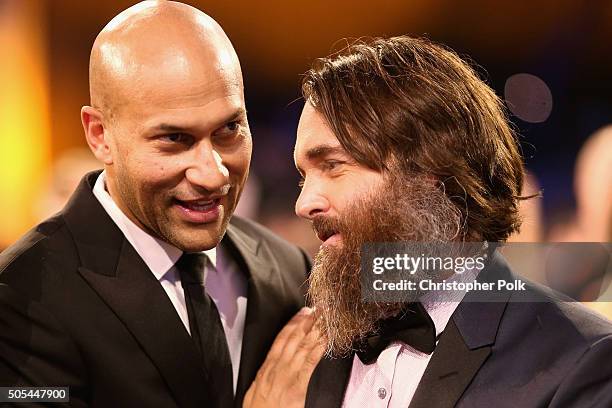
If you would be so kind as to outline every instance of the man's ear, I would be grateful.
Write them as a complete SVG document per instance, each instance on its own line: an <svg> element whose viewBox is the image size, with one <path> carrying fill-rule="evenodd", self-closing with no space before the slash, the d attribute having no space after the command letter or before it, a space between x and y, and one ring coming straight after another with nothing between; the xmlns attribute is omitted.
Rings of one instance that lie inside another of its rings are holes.
<svg viewBox="0 0 612 408"><path fill-rule="evenodd" d="M102 112L95 108L90 106L83 106L81 110L81 118L87 142L95 157L106 165L112 164L113 160L108 138L103 122L103 117Z"/></svg>

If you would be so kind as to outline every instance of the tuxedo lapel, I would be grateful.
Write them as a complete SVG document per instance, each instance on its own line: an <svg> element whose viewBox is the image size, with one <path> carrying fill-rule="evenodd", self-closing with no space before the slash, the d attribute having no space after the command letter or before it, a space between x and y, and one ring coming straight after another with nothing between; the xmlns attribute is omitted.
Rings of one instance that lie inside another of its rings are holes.
<svg viewBox="0 0 612 408"><path fill-rule="evenodd" d="M332 359L326 358L322 359L314 371L309 383L306 397L305 408L338 408L342 406L344 395L350 376L354 354L349 355L351 356L339 359Z"/></svg>
<svg viewBox="0 0 612 408"><path fill-rule="evenodd" d="M206 375L199 363L200 359L195 346L162 286L94 197L91 190L98 174L90 174L84 180L64 211L64 219L74 237L81 261L80 274L123 323L158 369L179 406L192 407L205 405L212 390L206 390Z"/></svg>
<svg viewBox="0 0 612 408"><path fill-rule="evenodd" d="M491 350L490 345L471 350L464 342L453 320L447 325L445 332L436 349L419 384L409 408L453 407L461 396L478 370L490 354Z"/></svg>
<svg viewBox="0 0 612 408"><path fill-rule="evenodd" d="M491 352L503 314L510 296L508 291L469 292L456 310L444 331L411 401L410 408L428 408L433 406L442 408L455 406L480 368L485 363ZM511 280L512 276L505 262L498 253L494 253L491 261L478 277L478 282L493 282L498 279Z"/></svg>
<svg viewBox="0 0 612 408"><path fill-rule="evenodd" d="M246 391L254 379L259 368L262 364L276 335L290 315L285 316L281 311L289 309L286 303L290 301L282 296L283 289L278 266L269 252L268 248L261 241L246 234L234 225L230 224L227 231L227 236L224 240L230 249L234 249L237 260L243 260L248 273L247 308L243 338L239 372L236 393L236 401L242 401Z"/></svg>

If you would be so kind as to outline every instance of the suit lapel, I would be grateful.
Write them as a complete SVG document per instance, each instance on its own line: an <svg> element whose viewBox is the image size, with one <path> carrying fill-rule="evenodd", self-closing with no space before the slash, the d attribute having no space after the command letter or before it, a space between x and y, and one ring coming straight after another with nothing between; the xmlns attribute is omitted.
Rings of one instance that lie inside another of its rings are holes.
<svg viewBox="0 0 612 408"><path fill-rule="evenodd" d="M79 271L84 278L121 320L133 335L156 366L180 406L206 406L208 392L215 391L206 389L206 375L199 363L200 359L195 346L162 287L91 192L100 171L87 174L63 211L63 217L77 244L82 267ZM280 277L279 268L267 245L258 238L254 238L230 222L224 242L229 250L234 252L237 262L242 262L248 277L247 308L236 397L236 401L242 401L244 394L254 379L277 333L297 310L300 300L286 289Z"/></svg>
<svg viewBox="0 0 612 408"><path fill-rule="evenodd" d="M409 408L454 407L466 390L474 377L491 353L502 317L511 293L507 291L488 291L486 292L472 292L467 294L456 310L444 331L419 384ZM494 282L498 279L511 280L512 276L503 258L495 251L491 261L478 277L479 282Z"/></svg>
<svg viewBox="0 0 612 408"><path fill-rule="evenodd" d="M245 394L255 377L266 356L277 333L291 316L293 310L287 306L288 299L282 296L283 288L278 267L267 247L258 239L254 239L235 226L230 223L225 241L230 249L237 251L236 259L244 261L244 266L248 273L247 306L239 372L236 393L236 402L242 401Z"/></svg>
<svg viewBox="0 0 612 408"><path fill-rule="evenodd" d="M83 267L78 270L81 274L127 327L157 368L166 382L179 406L200 406L210 400L210 394L214 390L207 390L206 376L201 365L197 363L200 359L194 344L179 318L173 306L159 282L152 274L128 242L124 241L115 277L106 276Z"/></svg>
<svg viewBox="0 0 612 408"><path fill-rule="evenodd" d="M196 348L163 288L134 249L129 243L92 194L91 189L98 174L93 173L86 176L64 211L64 216L67 225L74 237L81 260L80 274L124 324L157 368L179 406L192 407L205 405L210 391L206 389L206 375L198 362L200 361Z"/></svg>
<svg viewBox="0 0 612 408"><path fill-rule="evenodd" d="M338 359L323 358L314 371L308 386L305 408L328 408L341 407L343 402L345 391L349 380L352 367L353 357L352 353L349 357Z"/></svg>
<svg viewBox="0 0 612 408"><path fill-rule="evenodd" d="M490 355L491 347L486 346L472 350L466 346L453 320L450 320L435 352L431 359L415 393L410 405L411 408L430 407L453 407L461 396L478 370Z"/></svg>

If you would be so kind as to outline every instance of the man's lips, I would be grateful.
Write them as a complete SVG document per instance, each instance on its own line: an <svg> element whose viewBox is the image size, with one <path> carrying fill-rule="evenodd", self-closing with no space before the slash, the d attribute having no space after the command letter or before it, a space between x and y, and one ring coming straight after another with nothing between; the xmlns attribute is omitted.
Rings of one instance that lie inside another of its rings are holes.
<svg viewBox="0 0 612 408"><path fill-rule="evenodd" d="M322 241L322 247L330 244L335 243L341 240L341 225L339 221L333 218L329 218L321 216L319 216L313 219L312 224L313 229L318 238L318 239Z"/></svg>
<svg viewBox="0 0 612 408"><path fill-rule="evenodd" d="M220 214L222 197L218 197L216 198L184 200L175 199L175 207L179 210L181 217L187 221L194 223L207 223L216 221Z"/></svg>
<svg viewBox="0 0 612 408"><path fill-rule="evenodd" d="M326 246L335 244L341 241L341 234L339 233L335 233L324 240L321 246Z"/></svg>
<svg viewBox="0 0 612 408"><path fill-rule="evenodd" d="M316 233L318 238L322 241L322 246L330 245L331 244L339 241L341 237L341 236L339 232L331 231L321 232L317 231Z"/></svg>
<svg viewBox="0 0 612 408"><path fill-rule="evenodd" d="M315 231L317 236L319 240L324 241L332 235L335 233L333 232L327 232Z"/></svg>

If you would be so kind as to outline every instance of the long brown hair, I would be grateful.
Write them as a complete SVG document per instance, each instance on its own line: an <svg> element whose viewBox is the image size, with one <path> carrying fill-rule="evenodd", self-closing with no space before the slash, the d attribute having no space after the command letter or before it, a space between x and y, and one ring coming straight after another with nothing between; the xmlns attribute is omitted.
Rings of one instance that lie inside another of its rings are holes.
<svg viewBox="0 0 612 408"><path fill-rule="evenodd" d="M492 241L502 241L519 228L518 202L523 176L523 165L515 134L509 124L503 105L492 89L483 82L469 65L451 50L425 39L402 36L390 38L356 42L330 57L317 60L305 75L302 86L303 95L325 118L344 149L359 163L375 170L400 172L407 177L416 174L433 175L464 217L465 238Z"/></svg>

